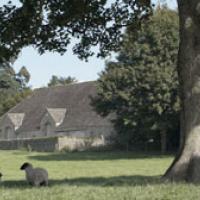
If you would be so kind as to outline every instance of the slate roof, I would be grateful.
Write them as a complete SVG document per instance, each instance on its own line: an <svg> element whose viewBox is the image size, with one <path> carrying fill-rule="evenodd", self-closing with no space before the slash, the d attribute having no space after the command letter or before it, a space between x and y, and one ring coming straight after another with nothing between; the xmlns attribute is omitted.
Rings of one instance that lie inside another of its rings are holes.
<svg viewBox="0 0 200 200"><path fill-rule="evenodd" d="M103 118L96 113L93 109L90 104L91 100L90 97L96 95L96 82L92 81L88 82L71 84L66 86L59 86L50 88L46 88L36 89L31 96L25 99L20 103L13 108L7 113L25 113L23 120L22 126L17 130L22 132L29 131L35 131L40 129L40 123L47 110L51 112L53 116L59 115L60 118L63 113L65 109L66 112L62 122L57 128L58 131L75 130L81 130L88 127L95 126L97 127L102 126L111 126L110 117ZM60 114L56 113L59 109L62 111Z"/></svg>

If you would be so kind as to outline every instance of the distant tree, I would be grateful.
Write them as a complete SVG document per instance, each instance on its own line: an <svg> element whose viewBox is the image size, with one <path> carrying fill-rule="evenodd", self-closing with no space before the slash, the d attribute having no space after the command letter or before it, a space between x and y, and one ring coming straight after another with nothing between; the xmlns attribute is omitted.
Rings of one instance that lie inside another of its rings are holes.
<svg viewBox="0 0 200 200"><path fill-rule="evenodd" d="M15 86L17 87L18 85L16 81L15 80L15 72L13 68L8 64L6 65L0 65L0 89L4 89L15 88Z"/></svg>
<svg viewBox="0 0 200 200"><path fill-rule="evenodd" d="M5 91L3 92L4 96L2 95L0 95L0 116L7 112L7 111L13 107L18 103L22 101L23 99L32 94L32 90L30 88L26 88L22 90L22 91L11 94L7 91Z"/></svg>
<svg viewBox="0 0 200 200"><path fill-rule="evenodd" d="M179 109L180 107L178 95L178 80L176 70L178 46L179 41L178 30L178 16L176 12L164 7L156 9L151 19L142 25L141 29L137 33L133 32L132 27L128 28L125 35L123 45L116 62L108 62L105 70L100 76L98 83L98 95L94 102L97 111L103 115L107 115L111 113L115 113L117 118L113 121L118 135L118 142L124 145L128 148L131 146L135 146L139 143L147 142L151 138L160 137L154 133L160 134L161 142L161 148L162 152L166 152L167 134L172 133L177 134L177 128L179 124Z"/></svg>
<svg viewBox="0 0 200 200"><path fill-rule="evenodd" d="M23 66L17 74L14 69L11 67L9 63L5 64L7 65L1 66L0 67L0 116L6 112L11 108L21 101L24 98L31 93L31 89L27 86L27 84L30 78L30 75L28 71Z"/></svg>
<svg viewBox="0 0 200 200"><path fill-rule="evenodd" d="M28 70L27 71L26 67L23 66L16 75L16 79L19 83L21 87L21 89L25 88L30 79L30 74Z"/></svg>
<svg viewBox="0 0 200 200"><path fill-rule="evenodd" d="M70 76L66 77L60 77L53 75L50 80L48 84L48 87L52 87L62 85L67 85L72 83L76 83L77 82L76 78Z"/></svg>

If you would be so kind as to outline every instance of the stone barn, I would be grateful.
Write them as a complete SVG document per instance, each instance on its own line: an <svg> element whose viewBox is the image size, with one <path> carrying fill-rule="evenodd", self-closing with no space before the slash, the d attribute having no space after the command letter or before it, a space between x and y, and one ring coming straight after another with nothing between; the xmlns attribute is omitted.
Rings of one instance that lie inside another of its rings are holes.
<svg viewBox="0 0 200 200"><path fill-rule="evenodd" d="M33 94L14 107L1 117L0 122L0 149L14 149L23 146L29 146L36 150L52 150L64 148L75 149L83 149L89 146L100 146L105 145L111 142L114 135L114 130L111 121L111 117L103 118L95 112L91 105L91 97L96 96L96 82L93 81L89 82L70 84L66 86L60 86L49 88L44 88L36 89ZM48 148L48 141L51 141L49 145Z"/></svg>

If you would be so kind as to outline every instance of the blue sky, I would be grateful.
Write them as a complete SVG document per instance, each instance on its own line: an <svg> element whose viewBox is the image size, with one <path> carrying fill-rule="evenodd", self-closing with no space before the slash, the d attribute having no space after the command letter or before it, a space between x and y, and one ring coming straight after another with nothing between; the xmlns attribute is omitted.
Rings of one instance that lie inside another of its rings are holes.
<svg viewBox="0 0 200 200"><path fill-rule="evenodd" d="M17 72L22 66L26 66L29 71L31 75L31 79L29 84L32 88L36 88L46 86L52 75L62 76L64 77L71 76L76 78L79 82L86 81L95 80L98 78L98 74L104 69L105 64L105 60L94 57L90 57L89 62L85 62L78 59L77 56L72 53L70 46L69 45L69 50L62 56L56 53L46 53L43 55L38 55L37 51L30 47L23 49L19 57L14 64L14 68ZM167 2L170 7L175 8L176 6L176 0L168 0ZM153 1L156 3L159 1L155 0ZM5 0L1 0L1 4ZM113 59L111 57L106 59ZM159 0L162 2L164 0Z"/></svg>

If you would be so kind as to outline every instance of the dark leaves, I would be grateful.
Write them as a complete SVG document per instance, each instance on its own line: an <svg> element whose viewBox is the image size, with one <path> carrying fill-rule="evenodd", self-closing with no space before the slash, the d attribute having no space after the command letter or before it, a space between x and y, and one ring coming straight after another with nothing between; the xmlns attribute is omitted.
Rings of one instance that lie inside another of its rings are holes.
<svg viewBox="0 0 200 200"><path fill-rule="evenodd" d="M39 50L40 54L46 51L56 51L62 54L66 51L71 38L73 37L78 39L78 43L74 46L73 50L81 59L85 59L94 54L90 49L94 46L99 46L99 51L97 56L104 57L108 55L112 51L118 50L121 44L124 27L134 23L138 26L139 22L151 14L151 6L149 1L134 0L130 1L126 0L117 0L112 3L105 0L45 0L21 0L21 7L16 7L12 1L0 8L0 49L3 48L9 52L0 56L7 59L13 55L17 55L20 50L25 46L32 45Z"/></svg>

